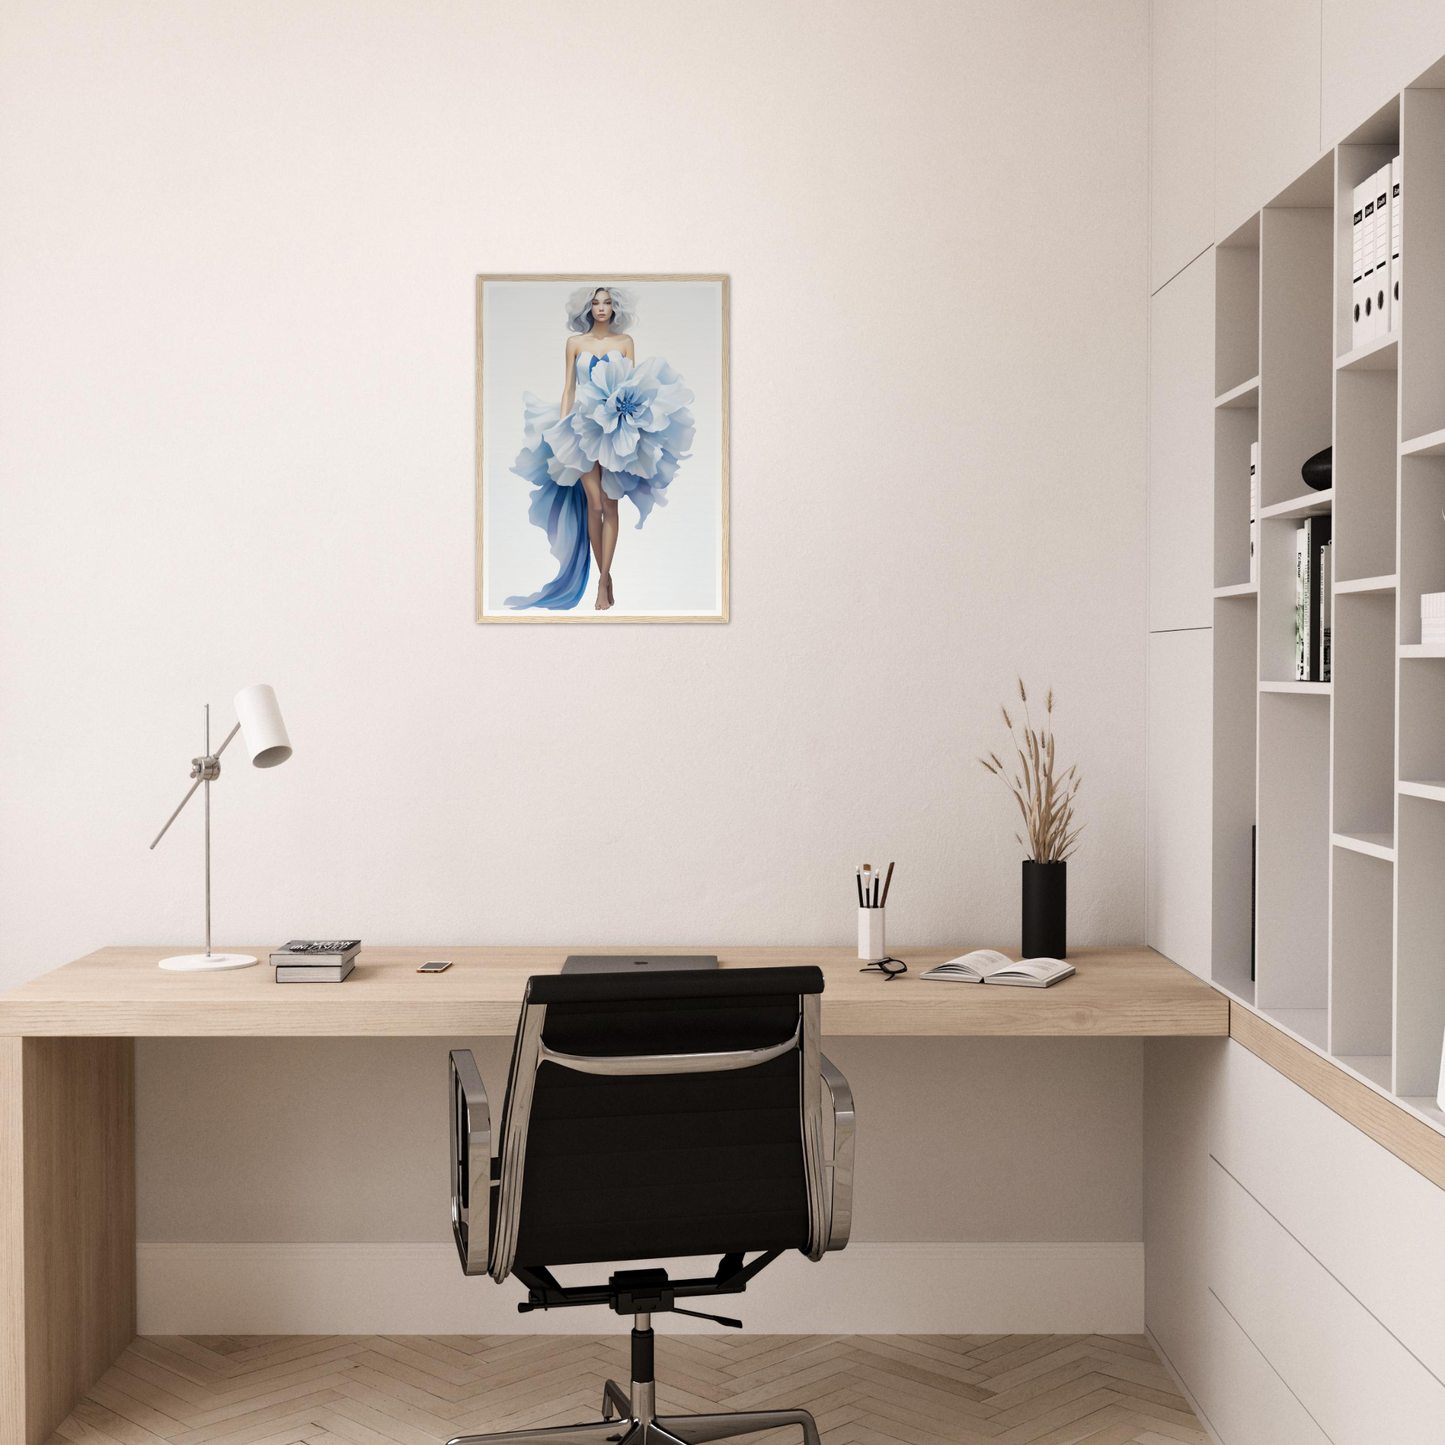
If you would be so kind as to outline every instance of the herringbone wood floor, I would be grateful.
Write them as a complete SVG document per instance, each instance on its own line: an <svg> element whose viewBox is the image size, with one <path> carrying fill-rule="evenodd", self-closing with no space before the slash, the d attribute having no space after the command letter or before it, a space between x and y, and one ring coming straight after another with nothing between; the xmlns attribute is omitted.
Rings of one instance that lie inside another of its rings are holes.
<svg viewBox="0 0 1445 1445"><path fill-rule="evenodd" d="M627 1381L627 1337L623 1330L614 1336L378 1337L143 1337L136 1340L58 1430L50 1445L434 1445L455 1435L581 1422L599 1418L603 1380ZM1208 1438L1143 1336L851 1336L659 1335L657 1347L658 1414L804 1406L815 1414L825 1445L1141 1445L1208 1445ZM767 1445L798 1445L796 1430L751 1438Z"/></svg>

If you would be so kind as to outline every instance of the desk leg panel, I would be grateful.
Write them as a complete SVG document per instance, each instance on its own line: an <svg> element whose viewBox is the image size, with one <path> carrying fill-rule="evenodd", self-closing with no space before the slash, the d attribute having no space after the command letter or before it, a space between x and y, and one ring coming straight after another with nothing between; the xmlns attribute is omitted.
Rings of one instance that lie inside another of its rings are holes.
<svg viewBox="0 0 1445 1445"><path fill-rule="evenodd" d="M96 1038L0 1037L0 1349L0 1445L41 1445L135 1336L134 1042L130 1039Z"/></svg>

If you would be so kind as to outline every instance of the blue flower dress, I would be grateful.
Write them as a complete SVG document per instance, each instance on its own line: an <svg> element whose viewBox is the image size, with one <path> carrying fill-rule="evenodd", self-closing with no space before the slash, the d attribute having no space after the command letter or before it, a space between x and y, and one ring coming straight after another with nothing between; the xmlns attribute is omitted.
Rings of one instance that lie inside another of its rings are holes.
<svg viewBox="0 0 1445 1445"><path fill-rule="evenodd" d="M630 498L639 510L639 530L654 506L666 504L666 490L692 445L696 425L687 405L695 398L669 363L656 356L635 367L619 350L600 356L584 352L576 358L575 405L566 417L530 392L524 393L525 446L511 470L533 486L529 513L532 524L544 529L559 569L556 577L536 594L507 598L504 605L515 610L538 607L562 611L576 606L585 591L590 571L586 494L579 479L600 462L602 490L612 499Z"/></svg>

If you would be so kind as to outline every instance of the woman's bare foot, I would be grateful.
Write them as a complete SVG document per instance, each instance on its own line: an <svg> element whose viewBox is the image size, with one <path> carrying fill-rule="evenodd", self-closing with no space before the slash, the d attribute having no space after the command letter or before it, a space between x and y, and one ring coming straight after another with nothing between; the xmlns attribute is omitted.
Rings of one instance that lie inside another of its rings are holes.
<svg viewBox="0 0 1445 1445"><path fill-rule="evenodd" d="M599 576L597 597L595 603L595 610L601 611L610 609L613 604L611 593L610 576L603 575Z"/></svg>
<svg viewBox="0 0 1445 1445"><path fill-rule="evenodd" d="M609 573L607 577L607 590L609 606L615 605L615 597L613 593L612 580Z"/></svg>

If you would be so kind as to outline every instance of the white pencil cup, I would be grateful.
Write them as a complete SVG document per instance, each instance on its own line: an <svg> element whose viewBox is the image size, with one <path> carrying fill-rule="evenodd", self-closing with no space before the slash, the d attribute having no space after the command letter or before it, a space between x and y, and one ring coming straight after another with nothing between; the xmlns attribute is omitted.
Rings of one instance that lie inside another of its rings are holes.
<svg viewBox="0 0 1445 1445"><path fill-rule="evenodd" d="M858 957L862 960L872 962L887 957L885 938L885 908L858 908Z"/></svg>

